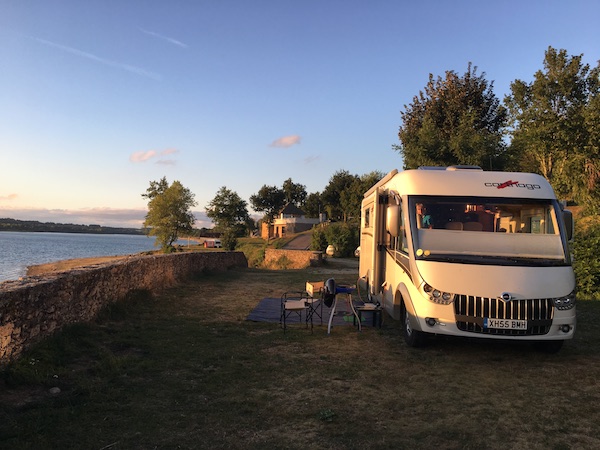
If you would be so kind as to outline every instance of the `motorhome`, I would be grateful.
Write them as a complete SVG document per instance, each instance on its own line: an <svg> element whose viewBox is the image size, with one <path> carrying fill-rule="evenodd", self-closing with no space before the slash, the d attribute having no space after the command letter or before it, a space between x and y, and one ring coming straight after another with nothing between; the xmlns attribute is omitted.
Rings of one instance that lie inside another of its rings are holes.
<svg viewBox="0 0 600 450"><path fill-rule="evenodd" d="M373 303L378 303L395 319L402 321L405 341L409 346L421 346L429 335L447 335L480 338L530 341L546 351L558 351L565 340L573 338L576 324L575 281L569 248L573 232L573 217L557 200L549 183L538 174L484 171L474 166L452 166L447 168L431 167L391 172L364 194L361 209L359 288Z"/></svg>

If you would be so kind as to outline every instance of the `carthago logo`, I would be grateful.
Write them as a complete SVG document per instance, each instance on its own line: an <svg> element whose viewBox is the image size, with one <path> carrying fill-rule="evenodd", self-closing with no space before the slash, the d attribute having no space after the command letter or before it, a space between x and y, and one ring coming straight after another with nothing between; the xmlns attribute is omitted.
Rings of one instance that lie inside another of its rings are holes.
<svg viewBox="0 0 600 450"><path fill-rule="evenodd" d="M541 189L541 186L537 184L521 183L517 181L509 180L501 183L493 182L486 182L485 185L487 187L494 187L498 189L502 189L511 187L524 188L530 190Z"/></svg>

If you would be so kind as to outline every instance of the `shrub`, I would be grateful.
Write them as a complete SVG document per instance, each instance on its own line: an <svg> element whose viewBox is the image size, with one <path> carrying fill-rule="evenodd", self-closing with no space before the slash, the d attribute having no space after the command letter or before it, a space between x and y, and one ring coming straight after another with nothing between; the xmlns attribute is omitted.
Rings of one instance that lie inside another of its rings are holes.
<svg viewBox="0 0 600 450"><path fill-rule="evenodd" d="M236 230L232 228L227 228L223 234L221 239L222 247L226 250L231 251L235 250L238 241L237 234Z"/></svg>
<svg viewBox="0 0 600 450"><path fill-rule="evenodd" d="M597 256L600 252L600 219L597 217L588 217L577 221L575 240L573 244L574 258L573 265L577 282L578 296L585 298L600 298L600 261Z"/></svg>
<svg viewBox="0 0 600 450"><path fill-rule="evenodd" d="M328 245L333 245L336 250L336 256L343 257L348 257L353 256L355 250L359 243L359 229L357 224L353 223L348 223L336 222L322 229L318 229L313 232L311 250L325 251Z"/></svg>
<svg viewBox="0 0 600 450"><path fill-rule="evenodd" d="M327 246L328 246L327 239L325 235L325 229L320 227L313 230L310 249L314 251L325 251Z"/></svg>

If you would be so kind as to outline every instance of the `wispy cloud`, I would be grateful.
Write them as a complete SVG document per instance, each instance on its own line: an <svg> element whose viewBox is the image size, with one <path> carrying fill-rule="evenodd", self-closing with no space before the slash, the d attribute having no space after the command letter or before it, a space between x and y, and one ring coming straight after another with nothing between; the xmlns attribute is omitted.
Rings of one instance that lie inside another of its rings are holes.
<svg viewBox="0 0 600 450"><path fill-rule="evenodd" d="M180 47L184 48L188 48L188 45L176 39L151 31L141 28L139 28L140 31L146 34L160 39Z"/></svg>
<svg viewBox="0 0 600 450"><path fill-rule="evenodd" d="M173 148L169 148L164 150L160 152L154 150L144 151L138 151L131 154L129 158L130 161L136 163L142 163L154 158L157 157L172 155L179 153L179 150ZM155 164L166 165L176 165L176 160L172 159L159 159Z"/></svg>
<svg viewBox="0 0 600 450"><path fill-rule="evenodd" d="M159 81L162 79L161 75L129 64L113 61L112 60L100 57L91 53L74 48L36 37L32 37L35 41L48 46L53 47L68 53L84 58L109 66L118 68L139 75Z"/></svg>
<svg viewBox="0 0 600 450"><path fill-rule="evenodd" d="M320 160L321 158L320 156L312 155L314 156L309 156L305 158L303 160L305 164L309 165L314 163Z"/></svg>
<svg viewBox="0 0 600 450"><path fill-rule="evenodd" d="M157 155L157 152L153 150L149 150L151 151L138 151L131 154L129 158L131 162L144 162L150 159L151 159Z"/></svg>
<svg viewBox="0 0 600 450"><path fill-rule="evenodd" d="M5 196L1 196L0 194L0 201L10 201L15 199L19 196L18 195L13 193Z"/></svg>
<svg viewBox="0 0 600 450"><path fill-rule="evenodd" d="M294 145L300 144L301 138L300 136L296 135L288 135L290 136L285 136L277 139L270 144L271 147L284 148L288 148Z"/></svg>

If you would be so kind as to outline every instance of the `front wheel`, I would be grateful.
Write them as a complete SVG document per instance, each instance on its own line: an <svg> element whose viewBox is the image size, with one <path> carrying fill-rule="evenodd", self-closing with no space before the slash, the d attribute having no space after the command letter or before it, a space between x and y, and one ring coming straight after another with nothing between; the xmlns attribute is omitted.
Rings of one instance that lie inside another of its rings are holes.
<svg viewBox="0 0 600 450"><path fill-rule="evenodd" d="M402 313L403 333L404 339L406 343L409 347L415 347L415 348L424 346L426 343L426 334L418 330L415 330L412 326L410 318L410 313L407 311L405 306L403 304Z"/></svg>

